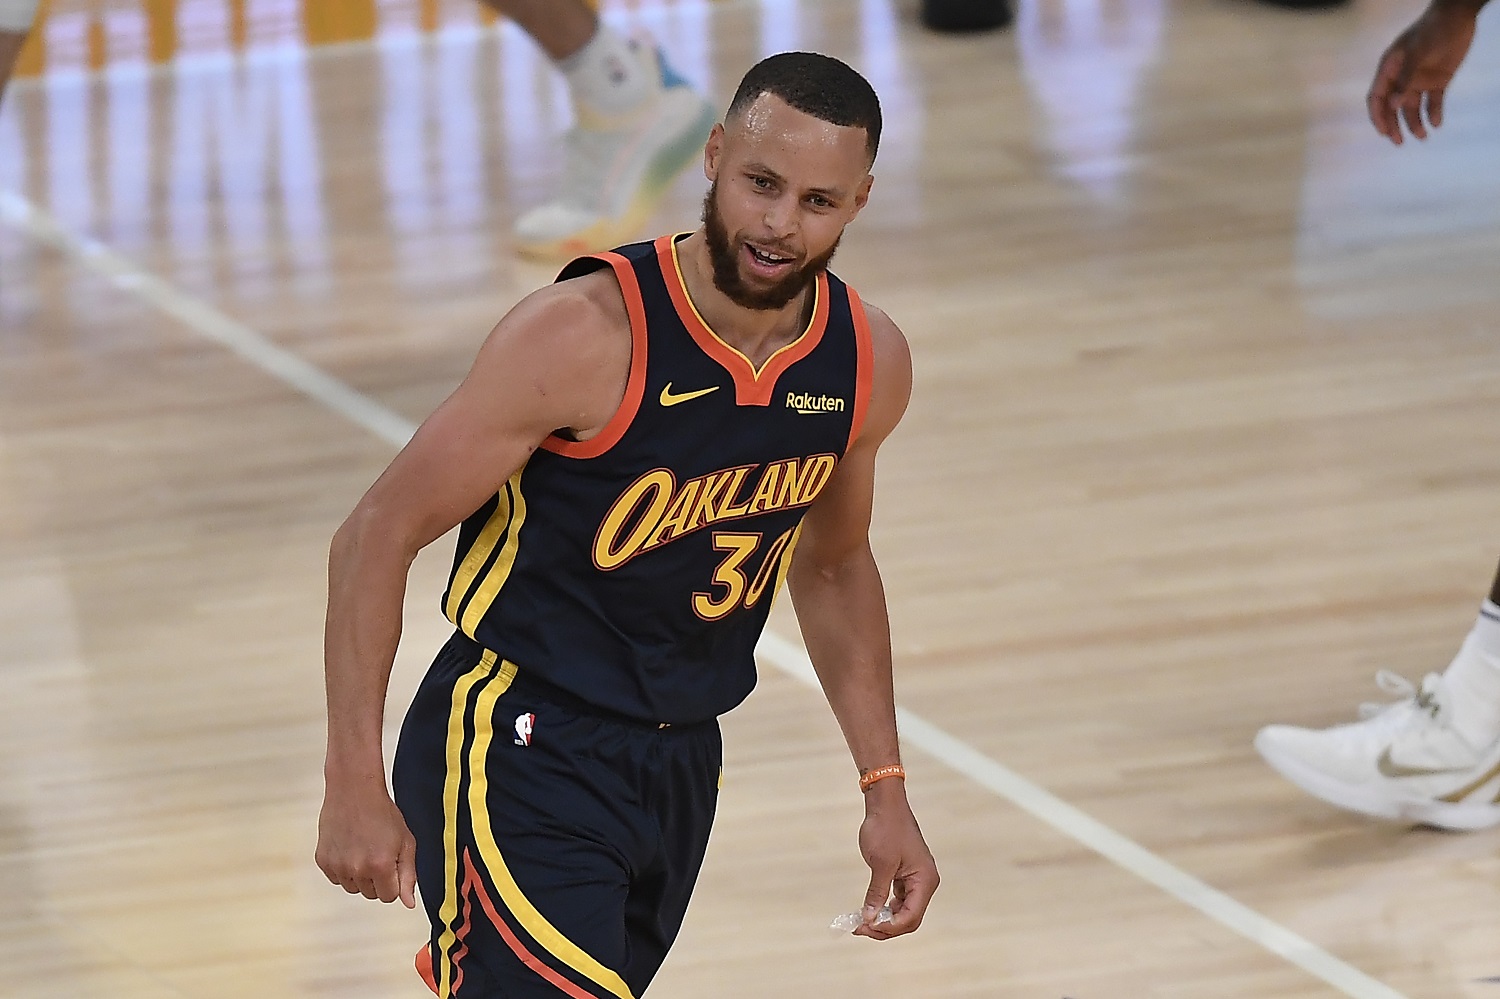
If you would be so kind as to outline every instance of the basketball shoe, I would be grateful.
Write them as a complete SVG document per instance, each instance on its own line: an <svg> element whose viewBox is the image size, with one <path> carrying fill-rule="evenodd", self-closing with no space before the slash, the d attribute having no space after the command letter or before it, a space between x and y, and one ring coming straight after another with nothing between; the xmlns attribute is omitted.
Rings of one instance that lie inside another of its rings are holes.
<svg viewBox="0 0 1500 999"><path fill-rule="evenodd" d="M706 138L717 118L714 108L668 65L661 51L652 45L632 39L632 52L649 67L653 93L633 112L617 118L604 118L580 109L577 124L566 136L566 170L556 198L527 212L518 220L515 231L518 252L529 257L557 260L597 251L629 241L638 231L675 177L701 155Z"/></svg>
<svg viewBox="0 0 1500 999"><path fill-rule="evenodd" d="M1273 769L1308 793L1335 806L1375 818L1434 826L1454 830L1473 830L1500 824L1500 739L1485 747L1472 744L1452 725L1452 707L1442 674L1429 674L1418 688L1392 672L1380 671L1376 683L1397 701L1361 707L1362 720L1321 730L1275 724L1259 730L1254 747Z"/></svg>

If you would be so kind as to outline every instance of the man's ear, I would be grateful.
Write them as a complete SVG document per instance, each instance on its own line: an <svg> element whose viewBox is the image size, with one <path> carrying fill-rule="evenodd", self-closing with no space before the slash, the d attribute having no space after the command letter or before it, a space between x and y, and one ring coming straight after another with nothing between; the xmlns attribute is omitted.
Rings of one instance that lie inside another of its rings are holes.
<svg viewBox="0 0 1500 999"><path fill-rule="evenodd" d="M854 199L854 204L855 216L867 204L874 181L873 175L867 175L861 183L856 192Z"/></svg>
<svg viewBox="0 0 1500 999"><path fill-rule="evenodd" d="M704 176L711 183L716 182L725 136L725 129L723 123L716 123L711 131L706 143L704 151Z"/></svg>

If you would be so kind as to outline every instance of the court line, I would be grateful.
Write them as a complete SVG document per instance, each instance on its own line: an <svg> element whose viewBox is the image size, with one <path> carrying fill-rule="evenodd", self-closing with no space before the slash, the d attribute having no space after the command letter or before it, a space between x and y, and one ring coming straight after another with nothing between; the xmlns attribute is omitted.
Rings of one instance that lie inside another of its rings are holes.
<svg viewBox="0 0 1500 999"><path fill-rule="evenodd" d="M903 744L922 751L1125 870L1354 999L1408 999L1404 995L1174 865L909 710L898 706L897 713ZM306 396L397 447L405 446L417 425L282 348L258 332L178 290L98 242L70 234L49 215L14 193L0 190L0 217L111 280L115 286L139 297ZM807 653L797 644L767 630L757 650L759 658L804 684L821 690Z"/></svg>

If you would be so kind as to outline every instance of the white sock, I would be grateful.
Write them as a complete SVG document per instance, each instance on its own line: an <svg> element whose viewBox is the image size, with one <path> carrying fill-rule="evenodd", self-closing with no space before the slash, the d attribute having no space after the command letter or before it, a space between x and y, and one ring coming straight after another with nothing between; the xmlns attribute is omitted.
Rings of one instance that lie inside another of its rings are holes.
<svg viewBox="0 0 1500 999"><path fill-rule="evenodd" d="M626 40L601 23L593 37L582 49L557 64L566 77L575 106L582 115L609 118L628 114L650 99L659 80L653 78L650 69L652 64Z"/></svg>
<svg viewBox="0 0 1500 999"><path fill-rule="evenodd" d="M1483 602L1479 616L1460 649L1444 673L1444 685L1449 695L1447 699L1452 708L1455 728L1475 747L1487 747L1500 737L1500 607L1488 599Z"/></svg>

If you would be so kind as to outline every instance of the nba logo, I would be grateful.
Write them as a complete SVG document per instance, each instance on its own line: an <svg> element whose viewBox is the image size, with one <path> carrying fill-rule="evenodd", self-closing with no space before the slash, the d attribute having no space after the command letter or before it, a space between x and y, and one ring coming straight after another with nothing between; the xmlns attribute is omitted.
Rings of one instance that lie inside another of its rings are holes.
<svg viewBox="0 0 1500 999"><path fill-rule="evenodd" d="M520 715L516 718L514 727L516 734L514 741L516 745L525 747L530 746L536 714L527 712Z"/></svg>

